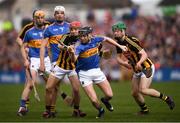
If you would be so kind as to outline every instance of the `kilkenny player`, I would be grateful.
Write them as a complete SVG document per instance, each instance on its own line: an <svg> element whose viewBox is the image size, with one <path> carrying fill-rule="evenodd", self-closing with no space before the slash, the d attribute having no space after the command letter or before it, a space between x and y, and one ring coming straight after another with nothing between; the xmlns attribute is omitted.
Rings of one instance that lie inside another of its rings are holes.
<svg viewBox="0 0 180 123"><path fill-rule="evenodd" d="M171 97L167 96L152 88L150 88L150 87L155 70L153 62L149 59L147 54L141 45L141 43L137 38L133 37L127 35L125 31L126 31L126 27L125 23L121 22L118 22L112 26L112 29L114 37L120 45L123 45L129 48L127 52L123 52L121 49L117 48L117 51L118 55L117 59L119 63L120 64L130 69L132 68L134 72L134 74L132 78L132 95L134 98L136 102L140 107L141 109L139 113L140 114L148 114L149 112L149 110L145 102L143 95L145 95L161 99L167 103L170 109L174 109L175 104L174 103ZM125 61L124 62L121 58L123 54L125 56L127 60Z"/></svg>
<svg viewBox="0 0 180 123"><path fill-rule="evenodd" d="M63 76L67 75L71 83L73 91L73 102L74 107L73 116L78 117L83 117L87 115L80 110L79 111L80 99L79 87L80 87L79 81L77 75L75 71L75 65L73 61L69 58L68 48L67 46L72 44L77 41L78 32L80 25L81 27L80 22L72 22L70 25L70 34L64 34L59 40L55 40L60 44L56 46L59 46L61 50L60 51L56 60L56 64L55 64L49 77L46 86L46 97L45 95L46 101L46 110L43 114L43 117L47 118L54 117L55 117L55 103L51 100L53 100L54 93L53 93L56 88L56 86L60 84L60 81L65 77Z"/></svg>

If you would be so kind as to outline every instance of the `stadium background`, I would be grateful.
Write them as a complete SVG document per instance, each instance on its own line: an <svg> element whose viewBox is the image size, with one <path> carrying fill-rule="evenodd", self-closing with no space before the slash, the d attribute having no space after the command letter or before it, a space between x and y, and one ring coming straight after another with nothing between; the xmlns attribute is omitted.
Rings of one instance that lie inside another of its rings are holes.
<svg viewBox="0 0 180 123"><path fill-rule="evenodd" d="M148 54L155 64L156 70L153 82L159 88L169 89L165 86L169 86L171 95L179 95L174 91L179 89L180 73L180 4L180 0L108 0L99 1L95 0L42 0L0 0L0 74L0 85L1 91L0 99L1 101L0 108L6 103L4 95L8 90L14 92L12 91L18 87L17 94L15 90L15 97L20 97L20 93L23 88L23 84L25 79L24 72L23 61L19 47L15 41L19 31L23 26L31 21L33 9L40 8L46 11L48 20L52 21L54 5L64 5L66 9L66 21L79 20L85 25L91 25L94 29L94 34L102 34L112 37L111 26L114 22L124 20L128 27L127 32L131 35L135 35L140 39ZM121 86L129 86L129 82L132 72L118 65L114 58L115 52L113 45L109 47L105 44L103 48L112 50L113 56L109 59L102 59L101 66L108 78L112 82L112 86L115 88L118 83ZM19 98L15 98L16 102L14 107L18 107ZM180 112L176 112L175 115L178 115ZM22 83L16 85L13 83ZM40 85L40 91L43 91ZM125 93L130 92L128 89ZM180 121L177 117L176 121ZM1 111L6 110L2 108Z"/></svg>

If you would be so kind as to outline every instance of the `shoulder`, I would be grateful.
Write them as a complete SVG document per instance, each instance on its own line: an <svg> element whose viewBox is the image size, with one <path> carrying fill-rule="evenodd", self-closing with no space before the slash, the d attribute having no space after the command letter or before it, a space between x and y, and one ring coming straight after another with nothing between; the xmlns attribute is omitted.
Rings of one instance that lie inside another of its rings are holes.
<svg viewBox="0 0 180 123"><path fill-rule="evenodd" d="M24 33L28 30L34 26L34 23L32 22L26 25L21 29L20 34Z"/></svg>
<svg viewBox="0 0 180 123"><path fill-rule="evenodd" d="M23 27L23 29L32 28L34 25L34 23L32 22L28 24Z"/></svg>
<svg viewBox="0 0 180 123"><path fill-rule="evenodd" d="M27 30L26 34L30 34L31 33L36 29L33 27L31 28L28 30Z"/></svg>
<svg viewBox="0 0 180 123"><path fill-rule="evenodd" d="M106 38L103 36L97 35L99 36L96 35L92 37L91 40L96 42L96 41L100 42L98 41L102 41Z"/></svg>
<svg viewBox="0 0 180 123"><path fill-rule="evenodd" d="M64 20L64 25L68 25L69 27L70 23L66 21L65 21Z"/></svg>

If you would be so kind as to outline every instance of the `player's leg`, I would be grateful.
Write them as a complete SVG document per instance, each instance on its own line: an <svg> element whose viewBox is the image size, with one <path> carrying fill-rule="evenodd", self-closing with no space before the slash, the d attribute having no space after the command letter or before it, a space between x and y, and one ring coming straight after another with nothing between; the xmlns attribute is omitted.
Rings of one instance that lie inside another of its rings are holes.
<svg viewBox="0 0 180 123"><path fill-rule="evenodd" d="M98 114L96 118L99 118L103 116L105 112L98 99L95 91L93 87L93 80L92 82L93 78L92 80L93 76L93 70L84 71L80 70L82 71L78 72L79 79L82 86L86 94L95 108L98 110Z"/></svg>
<svg viewBox="0 0 180 123"><path fill-rule="evenodd" d="M46 85L45 101L45 106L46 110L43 114L43 117L47 118L54 117L55 117L55 106L54 102L56 102L56 100L57 99L53 98L55 93L54 94L55 90L57 84L58 86L59 78L57 78L51 74L50 74L47 82Z"/></svg>
<svg viewBox="0 0 180 123"><path fill-rule="evenodd" d="M114 109L112 105L111 105L109 101L112 99L113 95L113 93L110 85L108 80L106 78L105 80L99 83L97 83L97 84L103 92L105 95L105 97L101 98L101 100L106 107L109 111L113 111Z"/></svg>
<svg viewBox="0 0 180 123"><path fill-rule="evenodd" d="M105 112L98 99L95 91L93 87L92 81L91 83L86 86L83 86L83 88L86 94L95 108L98 110L98 114L96 118L101 118L104 114Z"/></svg>
<svg viewBox="0 0 180 123"><path fill-rule="evenodd" d="M105 95L105 97L101 98L101 100L106 107L109 111L113 111L113 107L110 103L109 101L112 99L113 93L110 85L107 79L106 78L106 77L103 72L102 72L100 68L96 68L94 69L93 69L90 71L92 75L93 79L92 77L94 83L98 85L98 87L102 90Z"/></svg>
<svg viewBox="0 0 180 123"><path fill-rule="evenodd" d="M79 109L80 105L80 83L76 73L74 72L76 71L72 71L71 75L69 76L69 80L70 80L73 92L73 102L74 106L73 104L74 107L73 116L77 117L81 116L79 117L82 117L86 116L86 113L83 112Z"/></svg>
<svg viewBox="0 0 180 123"><path fill-rule="evenodd" d="M59 85L57 85L56 88L54 96L54 99L53 99L55 103L56 98L58 97L58 93L60 93L61 97L66 105L71 106L72 106L73 101L72 103L73 100L72 97L66 94L67 93L61 90L59 90ZM50 66L50 71L53 70L56 65L56 62L53 62ZM47 59L45 61L48 65L50 61L51 60ZM46 68L49 68L49 64L48 67Z"/></svg>
<svg viewBox="0 0 180 123"><path fill-rule="evenodd" d="M38 58L30 58L30 68L27 68L26 71L26 81L27 79L25 87L23 91L22 96L21 105L18 111L18 115L21 116L25 115L26 114L28 110L26 106L26 103L27 105L29 101L29 97L31 90L32 92L33 85L33 81L35 84L37 76L37 71L39 67L38 68L39 60Z"/></svg>
<svg viewBox="0 0 180 123"><path fill-rule="evenodd" d="M139 89L142 94L147 95L153 97L159 98L166 102L171 110L175 107L174 100L173 102L172 98L162 93L161 93L158 91L152 88L149 88L152 81L152 77L148 78L144 77L142 77L140 81Z"/></svg>
<svg viewBox="0 0 180 123"><path fill-rule="evenodd" d="M132 81L132 85L131 89L132 87L132 92L131 92L133 97L138 105L139 105L140 109L141 109L140 112L137 113L141 114L148 114L149 112L149 110L146 104L145 103L144 97L143 96L139 91L139 84L140 78L138 77L133 76Z"/></svg>
<svg viewBox="0 0 180 123"><path fill-rule="evenodd" d="M18 110L18 113L16 113L20 116L22 116L26 114L28 110L29 100L29 95L33 87L32 88L31 78L29 74L30 74L28 70L26 69L25 68L26 76L26 80L23 92L22 93L20 102L20 106Z"/></svg>

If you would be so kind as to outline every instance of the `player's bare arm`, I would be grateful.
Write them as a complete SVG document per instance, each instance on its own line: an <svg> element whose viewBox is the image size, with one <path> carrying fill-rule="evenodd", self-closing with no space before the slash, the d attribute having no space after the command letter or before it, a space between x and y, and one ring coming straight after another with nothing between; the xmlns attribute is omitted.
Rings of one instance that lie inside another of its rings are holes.
<svg viewBox="0 0 180 123"><path fill-rule="evenodd" d="M139 70L143 69L142 68L141 64L148 58L147 54L144 49L143 49L139 51L140 56L141 56L140 60L138 61L135 68Z"/></svg>
<svg viewBox="0 0 180 123"><path fill-rule="evenodd" d="M44 59L45 49L46 45L47 47L48 42L48 38L47 38L43 40L41 45L40 52L40 69L39 67L40 71L45 71Z"/></svg>
<svg viewBox="0 0 180 123"><path fill-rule="evenodd" d="M29 62L27 54L25 50L25 46L26 48L28 44L27 43L23 43L21 49L22 56L24 60L24 65L27 69L29 66Z"/></svg>
<svg viewBox="0 0 180 123"><path fill-rule="evenodd" d="M20 47L22 46L23 42L21 38L17 37L16 41Z"/></svg>
<svg viewBox="0 0 180 123"><path fill-rule="evenodd" d="M123 55L122 53L118 54L117 53L118 57L116 58L118 63L123 66L129 69L132 69L131 65L129 64L128 60L124 60L122 59Z"/></svg>
<svg viewBox="0 0 180 123"><path fill-rule="evenodd" d="M122 49L122 51L127 51L128 50L127 47L119 44L115 41L112 39L108 37L103 36L105 37L104 38L105 40L103 41L106 41Z"/></svg>

